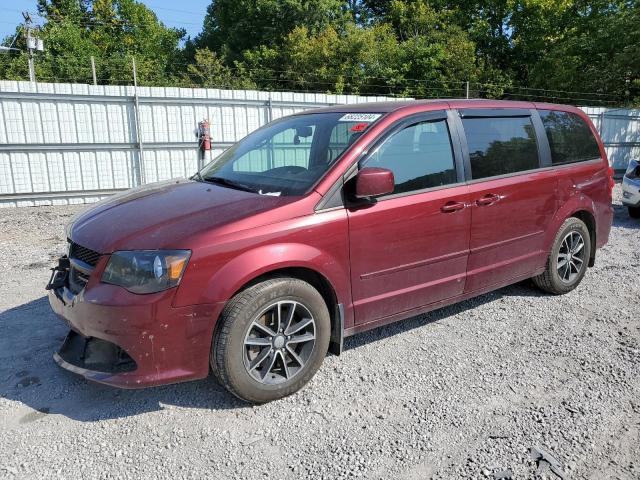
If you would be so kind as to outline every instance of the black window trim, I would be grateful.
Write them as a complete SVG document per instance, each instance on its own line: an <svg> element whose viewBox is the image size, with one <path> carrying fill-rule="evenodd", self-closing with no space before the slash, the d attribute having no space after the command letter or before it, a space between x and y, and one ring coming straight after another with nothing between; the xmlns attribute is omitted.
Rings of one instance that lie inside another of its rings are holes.
<svg viewBox="0 0 640 480"><path fill-rule="evenodd" d="M536 108L526 109L494 108L496 109L458 109L454 117L459 134L464 164L464 169L465 183L470 184L528 174L535 171L552 167L550 149L548 141L539 113ZM475 179L472 178L472 174L468 144L462 122L462 118L508 118L511 117L530 117L536 134L536 139L538 158L538 166L534 168L511 173Z"/></svg>
<svg viewBox="0 0 640 480"><path fill-rule="evenodd" d="M531 115L531 109L521 108L459 108L458 110L460 118L473 118L496 117L523 117Z"/></svg>

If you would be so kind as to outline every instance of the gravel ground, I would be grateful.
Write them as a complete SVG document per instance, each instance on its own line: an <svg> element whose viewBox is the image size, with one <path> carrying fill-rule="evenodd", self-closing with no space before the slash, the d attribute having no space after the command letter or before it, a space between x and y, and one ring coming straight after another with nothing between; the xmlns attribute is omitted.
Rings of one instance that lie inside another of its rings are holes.
<svg viewBox="0 0 640 480"><path fill-rule="evenodd" d="M597 262L578 289L562 297L545 296L525 282L459 304L348 339L342 357L329 356L318 374L304 390L289 398L262 406L248 406L232 397L212 379L139 391L122 391L90 383L55 366L51 357L67 331L50 311L43 291L49 268L64 246L62 225L82 207L44 207L0 210L0 367L0 478L39 478L193 478L207 475L217 478L497 478L508 468L516 479L533 478L538 464L530 458L530 448L537 445L558 459L567 478L640 478L640 329L638 322L640 291L640 222L631 220L616 199L616 214L609 244L599 252ZM556 478L545 463L540 461L542 477Z"/></svg>

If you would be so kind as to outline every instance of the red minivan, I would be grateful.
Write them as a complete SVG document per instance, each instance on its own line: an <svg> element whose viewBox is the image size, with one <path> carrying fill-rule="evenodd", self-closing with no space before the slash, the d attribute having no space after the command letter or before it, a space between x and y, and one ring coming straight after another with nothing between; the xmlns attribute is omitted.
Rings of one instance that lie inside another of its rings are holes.
<svg viewBox="0 0 640 480"><path fill-rule="evenodd" d="M80 215L67 228L68 254L61 258L47 287L52 308L71 328L55 359L58 364L91 380L123 388L143 387L203 378L211 371L233 394L250 402L265 402L291 394L306 384L318 369L328 351L340 354L344 337L457 302L529 278L548 293L561 294L576 288L595 259L596 249L606 244L612 221L612 175L602 143L587 116L575 107L536 103L477 100L438 100L346 105L308 111L271 122L241 140L191 178L146 185L106 199Z"/></svg>

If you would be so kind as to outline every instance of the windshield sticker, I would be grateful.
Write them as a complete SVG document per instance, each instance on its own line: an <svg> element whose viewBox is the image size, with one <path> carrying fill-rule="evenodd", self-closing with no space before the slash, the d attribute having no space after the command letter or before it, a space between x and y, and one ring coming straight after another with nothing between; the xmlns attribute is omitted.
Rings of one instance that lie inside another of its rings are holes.
<svg viewBox="0 0 640 480"><path fill-rule="evenodd" d="M358 124L354 124L350 129L351 132L357 132L355 133L362 132L369 126L369 123L356 123Z"/></svg>
<svg viewBox="0 0 640 480"><path fill-rule="evenodd" d="M371 113L350 113L346 114L339 119L340 122L367 122L369 123L374 121L381 117L381 114Z"/></svg>

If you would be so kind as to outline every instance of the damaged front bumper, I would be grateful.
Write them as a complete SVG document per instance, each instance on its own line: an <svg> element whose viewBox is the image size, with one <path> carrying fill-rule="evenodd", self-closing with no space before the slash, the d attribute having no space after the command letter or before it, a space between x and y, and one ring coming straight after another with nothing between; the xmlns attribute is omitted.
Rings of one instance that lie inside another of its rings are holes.
<svg viewBox="0 0 640 480"><path fill-rule="evenodd" d="M120 347L110 342L94 337L85 337L74 331L70 330L63 344L58 352L54 353L54 359L59 366L75 373L99 382L104 381L117 374L136 371L137 363Z"/></svg>
<svg viewBox="0 0 640 480"><path fill-rule="evenodd" d="M92 275L84 288L75 294L69 287L68 261L63 257L54 271L48 286L50 304L54 312L70 326L70 331L59 351L54 354L54 360L63 368L81 375L90 380L122 388L137 388L178 382L207 377L209 370L209 357L214 324L222 308L221 304L172 307L176 289L145 295L133 294L118 286L101 283L98 275ZM100 269L100 263L96 268L97 273Z"/></svg>

